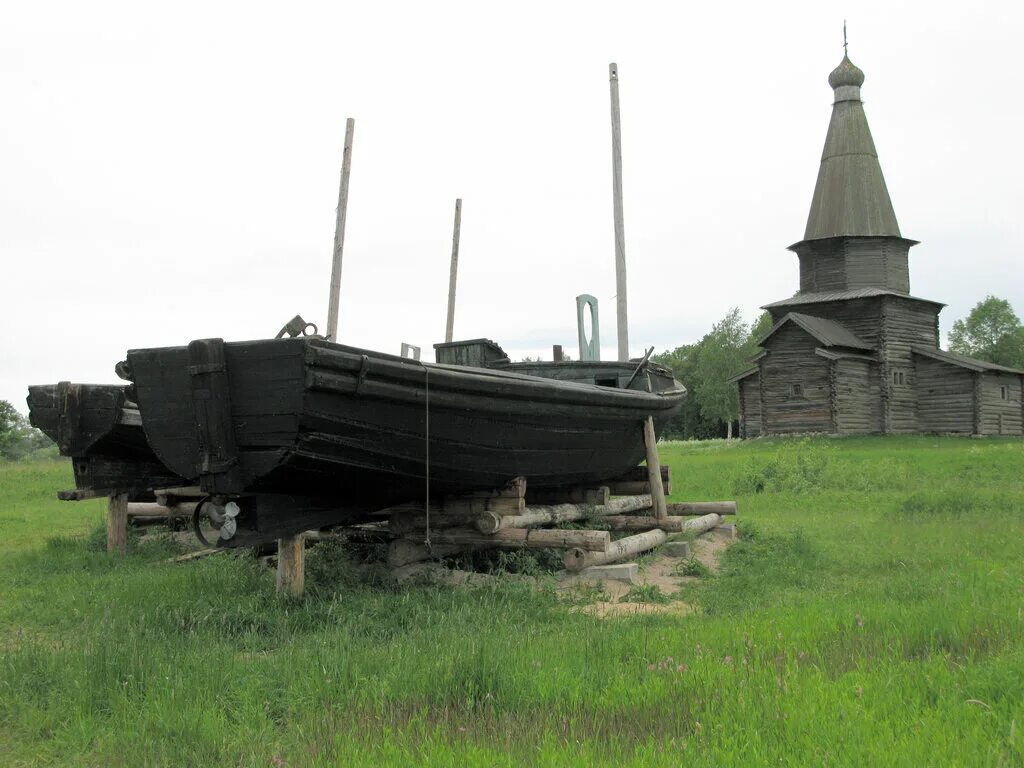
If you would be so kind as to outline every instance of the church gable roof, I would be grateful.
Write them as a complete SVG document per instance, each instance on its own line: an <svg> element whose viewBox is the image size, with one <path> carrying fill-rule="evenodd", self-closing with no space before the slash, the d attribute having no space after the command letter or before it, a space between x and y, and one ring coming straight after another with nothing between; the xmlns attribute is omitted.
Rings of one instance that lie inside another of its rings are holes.
<svg viewBox="0 0 1024 768"><path fill-rule="evenodd" d="M792 322L826 347L838 346L852 349L873 350L874 347L861 339L840 324L823 318L791 312L778 321L759 341L758 345L763 346L765 342L785 325Z"/></svg>
<svg viewBox="0 0 1024 768"><path fill-rule="evenodd" d="M934 348L915 345L912 348L913 353L934 359L960 367L975 371L991 371L1015 374L1024 374L1024 370L1009 367L969 357L961 354Z"/></svg>

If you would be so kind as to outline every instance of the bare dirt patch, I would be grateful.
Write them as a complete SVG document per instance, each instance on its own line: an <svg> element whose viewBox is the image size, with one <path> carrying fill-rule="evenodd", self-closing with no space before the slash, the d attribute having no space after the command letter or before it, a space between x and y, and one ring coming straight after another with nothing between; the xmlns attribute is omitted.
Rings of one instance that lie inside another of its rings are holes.
<svg viewBox="0 0 1024 768"><path fill-rule="evenodd" d="M603 590L602 599L581 605L579 609L600 618L615 616L662 614L688 615L698 611L696 606L681 600L671 599L667 602L624 602L623 599L636 585L614 580L587 579L576 575L568 575L560 581L559 591L568 596L589 587ZM642 567L636 581L637 585L657 587L662 594L670 597L676 594L684 584L695 582L699 577L678 575L676 571L685 560L660 554ZM713 574L720 570L719 557L733 540L725 531L715 530L692 541L691 546L692 556Z"/></svg>

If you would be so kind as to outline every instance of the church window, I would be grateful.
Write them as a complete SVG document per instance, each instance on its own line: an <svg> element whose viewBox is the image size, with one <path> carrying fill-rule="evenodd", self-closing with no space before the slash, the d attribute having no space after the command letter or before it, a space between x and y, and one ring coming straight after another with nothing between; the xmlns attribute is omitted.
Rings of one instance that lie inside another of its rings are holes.
<svg viewBox="0 0 1024 768"><path fill-rule="evenodd" d="M803 397L803 388L801 383L792 383L790 386L790 397Z"/></svg>
<svg viewBox="0 0 1024 768"><path fill-rule="evenodd" d="M1008 387L1004 385L1000 387L1000 394L1001 400L1008 400Z"/></svg>
<svg viewBox="0 0 1024 768"><path fill-rule="evenodd" d="M905 372L901 370L894 370L892 376L893 382L892 380L893 385L900 386L905 385Z"/></svg>

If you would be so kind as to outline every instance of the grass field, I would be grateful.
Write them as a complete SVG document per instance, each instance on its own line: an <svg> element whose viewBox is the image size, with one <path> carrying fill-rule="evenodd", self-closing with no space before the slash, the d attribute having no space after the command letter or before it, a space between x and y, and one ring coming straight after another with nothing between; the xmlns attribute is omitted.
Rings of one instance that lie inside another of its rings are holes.
<svg viewBox="0 0 1024 768"><path fill-rule="evenodd" d="M685 595L701 613L596 619L563 603L550 588L538 591L510 580L475 589L355 583L348 568L312 564L312 593L300 604L275 598L272 573L245 557L226 556L185 564L168 564L169 545L134 541L127 559L102 552L102 502L57 503L53 492L72 484L69 467L58 461L0 467L0 762L6 765L423 765L427 766L1024 765L1024 441L938 438L863 439L669 444L661 454L673 467L674 500L738 498L742 539L727 550L721 574L703 579Z"/></svg>

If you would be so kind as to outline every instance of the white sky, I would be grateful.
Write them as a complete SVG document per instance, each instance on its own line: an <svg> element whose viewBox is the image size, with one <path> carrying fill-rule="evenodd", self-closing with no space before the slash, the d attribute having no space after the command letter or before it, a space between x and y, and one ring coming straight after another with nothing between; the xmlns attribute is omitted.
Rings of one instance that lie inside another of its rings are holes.
<svg viewBox="0 0 1024 768"><path fill-rule="evenodd" d="M912 293L944 302L943 332L989 292L1006 298L1024 315L1021 129L1020 56L1024 3L735 3L434 3L5 3L0 40L0 397L22 408L29 383L114 381L113 366L132 347L175 345L211 335L237 340L272 336L296 312L324 327L345 117L357 118L343 279L340 341L396 354L402 340L429 348L443 339L454 198L464 197L456 338L491 337L516 358L562 344L576 357L575 295L590 292L601 300L603 354L615 356L614 249L612 232L608 62L620 68L631 352L653 344L660 350L696 340L735 304L753 321L759 305L791 295L798 287L797 257L784 249L802 236L831 107L827 75L841 60L841 22L849 18L850 56L866 73L863 98L902 233L923 242L911 252Z"/></svg>

